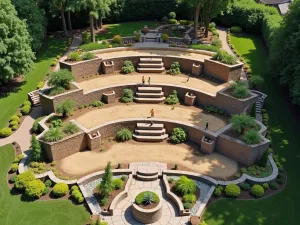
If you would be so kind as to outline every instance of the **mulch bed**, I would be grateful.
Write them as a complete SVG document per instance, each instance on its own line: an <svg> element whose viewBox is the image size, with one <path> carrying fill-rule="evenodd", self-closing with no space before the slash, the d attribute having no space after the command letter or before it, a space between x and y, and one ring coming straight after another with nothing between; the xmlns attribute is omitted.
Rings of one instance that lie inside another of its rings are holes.
<svg viewBox="0 0 300 225"><path fill-rule="evenodd" d="M108 197L108 201L107 204L106 204L102 206L99 204L101 208L101 210L106 211L108 211L110 205L115 197L124 190L128 179L127 178L124 182L123 180L123 188L119 189L120 190L115 190L110 193ZM93 190L93 194L95 198L96 198L99 203L102 198L99 193L99 191L96 186L96 188Z"/></svg>

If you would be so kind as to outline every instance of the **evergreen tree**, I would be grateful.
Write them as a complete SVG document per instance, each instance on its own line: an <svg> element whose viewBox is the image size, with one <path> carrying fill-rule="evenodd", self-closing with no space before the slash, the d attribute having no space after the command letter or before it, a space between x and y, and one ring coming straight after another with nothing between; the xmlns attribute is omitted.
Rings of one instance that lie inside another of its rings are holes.
<svg viewBox="0 0 300 225"><path fill-rule="evenodd" d="M102 196L107 196L111 192L113 188L112 187L112 177L113 177L111 169L111 162L108 162L106 168L105 167L105 172L102 178L101 184L100 187L100 192Z"/></svg>
<svg viewBox="0 0 300 225"><path fill-rule="evenodd" d="M32 40L31 45L33 50L36 51L41 47L46 31L46 21L45 14L44 10L40 8L35 0L11 0L12 4L14 5L20 19L25 20L28 26L28 30L32 38Z"/></svg>
<svg viewBox="0 0 300 225"><path fill-rule="evenodd" d="M36 162L41 161L42 157L42 151L41 146L38 140L37 140L35 135L32 135L31 140L31 156L30 154L31 161L35 161Z"/></svg>
<svg viewBox="0 0 300 225"><path fill-rule="evenodd" d="M24 75L29 72L33 65L34 55L30 47L31 43L31 39L27 27L26 22L21 20L17 17L17 13L14 7L9 0L1 0L0 3L0 85L7 82L15 77L17 77L22 74Z"/></svg>

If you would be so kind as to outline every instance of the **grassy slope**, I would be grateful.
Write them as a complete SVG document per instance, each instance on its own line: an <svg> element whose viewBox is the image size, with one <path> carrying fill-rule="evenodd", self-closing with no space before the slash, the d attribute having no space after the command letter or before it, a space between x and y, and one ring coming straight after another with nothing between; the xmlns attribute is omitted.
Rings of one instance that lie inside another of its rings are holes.
<svg viewBox="0 0 300 225"><path fill-rule="evenodd" d="M0 129L6 126L9 119L17 110L20 106L27 98L27 93L35 89L39 81L43 80L43 79L48 72L51 64L54 58L58 55L62 53L63 49L66 45L66 42L61 40L56 40L51 38L46 41L41 52L37 55L37 59L31 72L26 75L25 80L25 84L20 87L19 91L10 93L7 97L0 98L0 107L1 111L0 116Z"/></svg>
<svg viewBox="0 0 300 225"><path fill-rule="evenodd" d="M266 199L251 201L245 201L223 200L218 201L209 206L203 217L206 222L210 225L278 225L286 224L293 225L299 224L300 219L300 215L298 211L300 198L299 191L299 171L300 155L299 151L300 141L299 127L300 121L293 114L292 106L289 104L289 100L280 88L278 81L272 78L272 74L267 72L265 64L267 57L264 46L260 39L256 36L250 35L243 37L233 37L232 42L239 53L245 57L246 61L251 65L253 73L260 74L264 77L265 81L262 90L268 95L267 104L270 120L269 124L272 132L272 140L273 148L280 157L288 160L284 165L288 175L288 183L284 190L275 196Z"/></svg>
<svg viewBox="0 0 300 225"><path fill-rule="evenodd" d="M11 195L10 190L6 182L7 171L10 165L14 158L14 151L12 145L7 145L0 148L0 206L0 224L3 225L69 225L81 225L88 220L89 215L83 205L76 206L71 203L71 201L65 200L55 200L35 202L23 202L20 195Z"/></svg>
<svg viewBox="0 0 300 225"><path fill-rule="evenodd" d="M114 37L114 35L128 36L132 36L134 31L136 31L141 30L146 24L149 28L153 28L156 23L153 21L136 21L134 22L128 22L116 24L110 24L106 25L107 31L107 33L105 33L97 34L96 38L97 40L101 40L110 39Z"/></svg>

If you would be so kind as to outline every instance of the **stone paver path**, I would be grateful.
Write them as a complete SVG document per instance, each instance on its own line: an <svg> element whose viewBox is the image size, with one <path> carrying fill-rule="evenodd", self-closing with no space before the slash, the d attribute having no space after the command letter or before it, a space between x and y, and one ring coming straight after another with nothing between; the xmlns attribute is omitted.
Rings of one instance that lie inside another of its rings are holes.
<svg viewBox="0 0 300 225"><path fill-rule="evenodd" d="M131 207L134 201L136 196L141 192L146 191L152 191L159 195L162 202L163 200L163 215L161 219L152 225L179 225L188 224L189 216L181 217L177 214L178 210L166 197L165 191L160 180L144 182L144 181L133 180L132 184L129 190L129 196L125 199L120 202L117 207L113 216L104 216L103 219L109 222L110 225L142 225L142 223L140 223L134 219L132 214Z"/></svg>

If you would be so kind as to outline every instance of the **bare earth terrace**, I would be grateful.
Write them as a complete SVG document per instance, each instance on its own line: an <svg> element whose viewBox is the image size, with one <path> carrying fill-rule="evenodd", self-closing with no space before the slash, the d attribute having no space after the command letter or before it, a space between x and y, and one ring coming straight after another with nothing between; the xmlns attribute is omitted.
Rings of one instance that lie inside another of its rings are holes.
<svg viewBox="0 0 300 225"><path fill-rule="evenodd" d="M184 122L190 124L199 126L204 128L207 120L209 124L209 130L214 132L226 126L229 122L229 118L226 116L221 116L214 114L208 113L197 107L188 107L180 105L174 107L163 104L141 104L135 103L127 104L118 103L102 108L92 110L87 112L82 115L75 115L71 118L76 120L80 124L86 128L92 128L99 125L112 121L116 120L132 118L142 118L149 119L151 109L155 110L155 118L167 119Z"/></svg>
<svg viewBox="0 0 300 225"><path fill-rule="evenodd" d="M158 84L167 84L172 85L170 84L178 85L190 88L194 88L200 90L213 96L215 96L217 92L228 86L228 83L217 83L213 81L206 79L198 77L191 77L187 83L188 76L183 74L175 76L164 74L144 74L138 73L140 74L121 75L123 74L109 75L101 75L96 78L82 81L78 82L78 86L85 91L89 91L94 89L101 88L109 86L124 84L137 83L142 83L142 76L145 76L147 82L149 76L151 79L151 84L155 85Z"/></svg>

